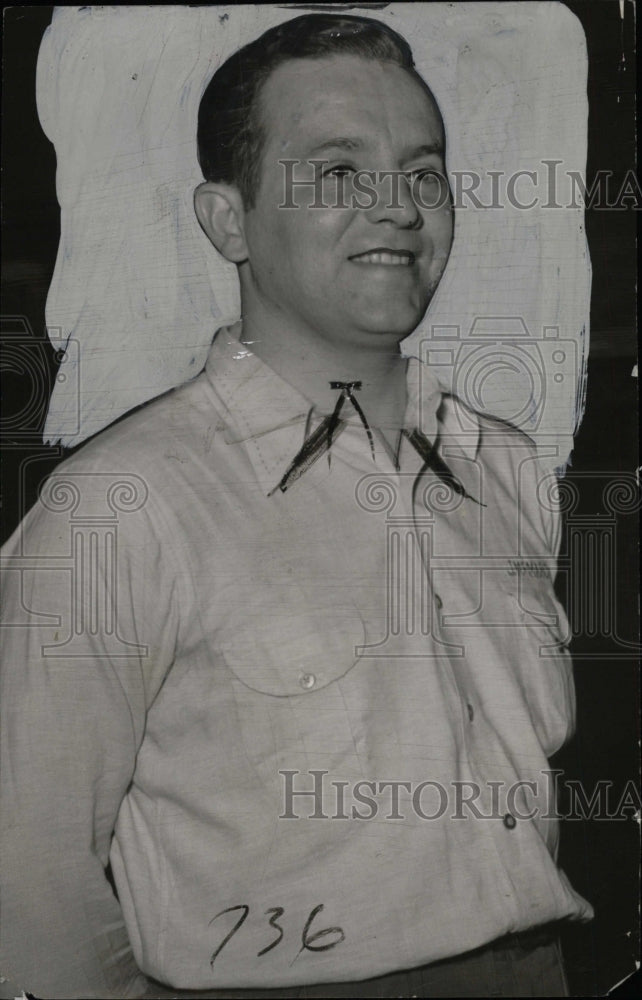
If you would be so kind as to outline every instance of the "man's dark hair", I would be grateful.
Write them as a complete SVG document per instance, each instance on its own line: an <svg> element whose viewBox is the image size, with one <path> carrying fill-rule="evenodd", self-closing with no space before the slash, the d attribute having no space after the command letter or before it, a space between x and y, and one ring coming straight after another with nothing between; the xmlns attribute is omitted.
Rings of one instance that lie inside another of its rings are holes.
<svg viewBox="0 0 642 1000"><path fill-rule="evenodd" d="M232 55L215 73L204 92L199 108L197 141L199 162L206 181L231 183L239 189L246 207L252 208L259 181L261 156L265 138L259 100L261 88L268 77L278 66L293 59L322 57L339 54L357 55L367 59L395 63L408 71L432 98L430 90L416 71L410 46L399 34L381 22L369 18L328 14L311 14L301 16L274 27Z"/></svg>

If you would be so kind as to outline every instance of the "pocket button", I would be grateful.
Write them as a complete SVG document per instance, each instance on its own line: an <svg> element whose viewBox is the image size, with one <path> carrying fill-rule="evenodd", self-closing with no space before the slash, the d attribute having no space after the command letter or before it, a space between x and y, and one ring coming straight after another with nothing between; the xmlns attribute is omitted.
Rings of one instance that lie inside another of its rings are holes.
<svg viewBox="0 0 642 1000"><path fill-rule="evenodd" d="M302 674L299 681L302 688L306 690L310 690L314 687L316 683L316 679L315 675L310 673L311 674Z"/></svg>

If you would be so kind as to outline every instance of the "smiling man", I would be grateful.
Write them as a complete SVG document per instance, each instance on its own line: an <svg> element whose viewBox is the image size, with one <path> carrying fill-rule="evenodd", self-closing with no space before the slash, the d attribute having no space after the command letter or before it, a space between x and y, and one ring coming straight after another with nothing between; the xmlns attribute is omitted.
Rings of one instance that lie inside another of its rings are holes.
<svg viewBox="0 0 642 1000"><path fill-rule="evenodd" d="M4 740L4 975L43 997L265 997L562 996L566 993L556 934L559 920L589 918L591 911L556 866L558 827L548 759L573 732L574 694L562 612L553 592L559 525L530 441L507 425L474 414L442 394L430 370L401 356L399 344L418 325L444 272L454 232L441 115L402 38L376 20L308 14L272 29L228 60L210 82L200 106L198 144L205 180L194 196L200 226L219 252L239 266L243 320L216 333L204 373L94 439L58 470L7 549L16 559L6 587L8 621L19 621L26 607L58 624L7 630ZM86 576L76 578L73 607L54 557L68 554L68 495L78 496L89 543L85 572L102 583L117 620L112 629L99 629ZM124 501L113 547L102 552L95 541L111 472L141 484L137 500ZM46 570L32 572L19 561L24 557L48 559ZM514 571L526 561L541 568L536 575Z"/></svg>
<svg viewBox="0 0 642 1000"><path fill-rule="evenodd" d="M323 409L334 402L327 372L339 379L361 379L360 399L376 426L402 427L406 400L405 369L398 343L417 327L444 271L452 240L452 214L450 196L439 198L439 209L420 210L413 195L429 175L440 188L445 187L444 128L435 100L389 33L382 28L377 38L363 38L347 28L306 36L318 19L305 19L287 31L275 30L281 47L272 57L276 65L253 98L255 105L246 125L261 137L261 172L243 184L243 169L221 161L216 139L230 127L225 118L241 110L225 108L230 77L249 55L235 57L213 79L200 108L200 154L204 172L221 183L205 183L196 194L196 210L203 229L223 255L239 264L243 314L243 339L254 343L255 353ZM349 210L359 197L358 178L366 195L369 210ZM302 166L298 178L287 168L289 161ZM253 145L236 155L252 157ZM307 44L315 57L304 59Z"/></svg>

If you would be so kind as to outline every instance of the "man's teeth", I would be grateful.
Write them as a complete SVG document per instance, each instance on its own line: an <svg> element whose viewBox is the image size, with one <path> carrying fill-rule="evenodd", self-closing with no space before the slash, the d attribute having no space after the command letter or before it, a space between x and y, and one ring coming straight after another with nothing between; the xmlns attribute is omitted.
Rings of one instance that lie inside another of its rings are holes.
<svg viewBox="0 0 642 1000"><path fill-rule="evenodd" d="M382 265L403 265L408 266L412 263L413 259L411 255L406 253L402 254L389 252L372 252L360 255L354 259L360 262Z"/></svg>

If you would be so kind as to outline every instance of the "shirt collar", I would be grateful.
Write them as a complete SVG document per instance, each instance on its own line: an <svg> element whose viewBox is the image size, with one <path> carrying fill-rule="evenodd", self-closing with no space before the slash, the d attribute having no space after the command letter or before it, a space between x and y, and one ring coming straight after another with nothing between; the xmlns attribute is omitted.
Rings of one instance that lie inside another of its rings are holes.
<svg viewBox="0 0 642 1000"><path fill-rule="evenodd" d="M240 339L242 325L240 321L231 326L221 328L216 334L206 362L205 374L219 401L224 424L224 438L228 444L259 438L272 432L288 428L298 428L297 440L302 443L305 427L311 423L315 410L309 400L262 361ZM454 397L446 394L428 366L412 355L408 360L407 377L408 400L403 428L410 430L418 427L432 443L438 438L441 444L447 444L473 459L477 453L480 431L478 416ZM349 423L359 419L348 412L344 416Z"/></svg>

